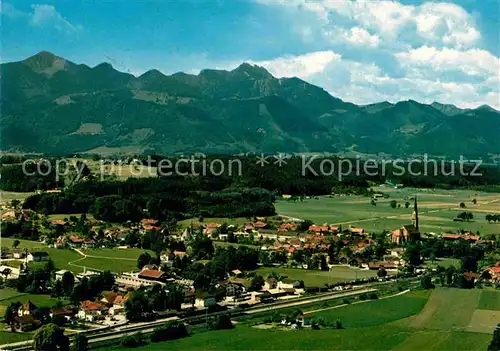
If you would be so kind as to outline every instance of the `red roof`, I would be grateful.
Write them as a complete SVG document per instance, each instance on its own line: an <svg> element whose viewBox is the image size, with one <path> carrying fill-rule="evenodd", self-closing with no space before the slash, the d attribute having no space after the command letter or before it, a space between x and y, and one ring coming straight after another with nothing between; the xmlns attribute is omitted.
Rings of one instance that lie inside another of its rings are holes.
<svg viewBox="0 0 500 351"><path fill-rule="evenodd" d="M470 240L475 241L479 240L479 236L477 235L470 235L452 234L444 233L442 236L443 239L447 239L456 240L461 238L465 240Z"/></svg>
<svg viewBox="0 0 500 351"><path fill-rule="evenodd" d="M154 219L142 219L141 222L142 225L150 225L155 226L160 223L159 222L159 221Z"/></svg>
<svg viewBox="0 0 500 351"><path fill-rule="evenodd" d="M80 305L83 310L102 310L106 309L106 306L105 306L100 303L88 300L81 302L81 305Z"/></svg>
<svg viewBox="0 0 500 351"><path fill-rule="evenodd" d="M254 223L254 227L259 228L263 228L268 225L265 222L259 221Z"/></svg>
<svg viewBox="0 0 500 351"><path fill-rule="evenodd" d="M72 235L70 239L73 243L83 243L84 241L84 239L79 237L75 235Z"/></svg>
<svg viewBox="0 0 500 351"><path fill-rule="evenodd" d="M151 225L145 224L147 225L143 225L143 229L147 231L153 231L151 230L159 231L163 228L161 226L157 226Z"/></svg>
<svg viewBox="0 0 500 351"><path fill-rule="evenodd" d="M364 229L362 228L352 228L349 230L353 233L360 233L360 234L364 233Z"/></svg>
<svg viewBox="0 0 500 351"><path fill-rule="evenodd" d="M67 223L63 220L59 219L54 219L50 221L52 223L50 224L57 225L64 225Z"/></svg>
<svg viewBox="0 0 500 351"><path fill-rule="evenodd" d="M147 269L142 271L138 274L139 278L145 277L148 278L153 278L157 279L161 277L162 277L163 274L164 273L158 270L151 270Z"/></svg>
<svg viewBox="0 0 500 351"><path fill-rule="evenodd" d="M282 231L281 232L289 230L294 230L296 229L296 225L291 223L286 223L279 226L278 231Z"/></svg>

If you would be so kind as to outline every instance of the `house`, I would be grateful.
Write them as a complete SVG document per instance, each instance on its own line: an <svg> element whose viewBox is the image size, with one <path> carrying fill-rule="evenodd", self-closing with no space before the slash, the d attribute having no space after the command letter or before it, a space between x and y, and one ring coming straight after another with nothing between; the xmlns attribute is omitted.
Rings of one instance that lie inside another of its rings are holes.
<svg viewBox="0 0 500 351"><path fill-rule="evenodd" d="M90 238L83 240L83 245L81 245L85 248L94 248L95 246L95 241L92 239L88 239Z"/></svg>
<svg viewBox="0 0 500 351"><path fill-rule="evenodd" d="M115 278L115 283L120 286L123 287L127 287L138 288L142 286L152 286L156 284L165 285L165 283L164 282L148 279L143 279L138 277L134 274L128 273L123 273Z"/></svg>
<svg viewBox="0 0 500 351"><path fill-rule="evenodd" d="M215 297L211 296L210 297L198 298L195 299L195 307L200 308L208 308L217 304Z"/></svg>
<svg viewBox="0 0 500 351"><path fill-rule="evenodd" d="M37 329L41 324L41 322L33 317L32 315L23 315L15 318L18 329L24 332L31 331Z"/></svg>
<svg viewBox="0 0 500 351"><path fill-rule="evenodd" d="M59 270L55 272L55 279L58 280L62 280L63 277L66 272L70 272L67 270Z"/></svg>
<svg viewBox="0 0 500 351"><path fill-rule="evenodd" d="M279 226L278 231L281 232L295 231L297 229L297 225L292 223L284 223Z"/></svg>
<svg viewBox="0 0 500 351"><path fill-rule="evenodd" d="M245 294L246 290L243 284L241 284L233 282L228 282L225 286L226 292L226 296L230 297L235 296L239 296Z"/></svg>
<svg viewBox="0 0 500 351"><path fill-rule="evenodd" d="M277 284L278 284L277 280L273 278L267 278L264 284L264 290L272 290L277 288Z"/></svg>
<svg viewBox="0 0 500 351"><path fill-rule="evenodd" d="M138 274L138 278L147 280L160 281L164 275L164 274L165 273L155 269L144 269Z"/></svg>
<svg viewBox="0 0 500 351"><path fill-rule="evenodd" d="M203 231L204 234L206 235L210 235L219 229L222 225L218 223L210 223L208 224L207 224Z"/></svg>
<svg viewBox="0 0 500 351"><path fill-rule="evenodd" d="M101 274L100 273L93 271L87 271L84 267L84 272L80 273L79 272L76 276L77 280L81 280L84 278L85 278L89 279L93 277L97 277Z"/></svg>
<svg viewBox="0 0 500 351"><path fill-rule="evenodd" d="M81 247L83 245L84 241L84 239L79 237L75 235L72 235L70 238L70 243L69 241L70 246L74 248L77 247Z"/></svg>
<svg viewBox="0 0 500 351"><path fill-rule="evenodd" d="M362 228L351 227L350 230L351 233L356 234L364 234L364 229Z"/></svg>
<svg viewBox="0 0 500 351"><path fill-rule="evenodd" d="M284 279L283 281L279 281L277 284L277 288L281 290L290 289L296 289L301 287L301 282L297 280Z"/></svg>
<svg viewBox="0 0 500 351"><path fill-rule="evenodd" d="M240 270L236 269L234 270L233 270L229 273L231 273L231 276L237 277L241 277L243 274Z"/></svg>
<svg viewBox="0 0 500 351"><path fill-rule="evenodd" d="M76 315L77 311L73 309L64 307L62 308L55 308L51 309L50 316L51 318L58 317L63 317L67 320L69 320L73 318Z"/></svg>
<svg viewBox="0 0 500 351"><path fill-rule="evenodd" d="M267 227L267 223L260 221L258 221L254 223L254 228L259 229L263 229Z"/></svg>
<svg viewBox="0 0 500 351"><path fill-rule="evenodd" d="M18 316L20 316L33 315L33 314L38 308L37 306L33 304L30 300L28 300L19 307L18 312Z"/></svg>
<svg viewBox="0 0 500 351"><path fill-rule="evenodd" d="M394 249L390 249L390 256L398 258L402 258L403 255L405 251L405 248L392 248Z"/></svg>
<svg viewBox="0 0 500 351"><path fill-rule="evenodd" d="M13 258L19 259L23 259L26 255L25 251L17 249L13 251Z"/></svg>
<svg viewBox="0 0 500 351"><path fill-rule="evenodd" d="M461 235L463 234L453 234L443 233L442 235L442 239L447 240L453 241L461 239L469 241L478 241L480 237L477 235L467 234Z"/></svg>
<svg viewBox="0 0 500 351"><path fill-rule="evenodd" d="M131 297L131 292L129 292L125 295L120 294L112 291L104 291L102 300L100 301L104 303L108 306L110 306L109 310L109 314L116 315L124 312L124 308L125 302Z"/></svg>
<svg viewBox="0 0 500 351"><path fill-rule="evenodd" d="M175 257L177 257L184 258L182 257L186 256L186 252L184 251L176 250L175 249L173 253Z"/></svg>
<svg viewBox="0 0 500 351"><path fill-rule="evenodd" d="M304 327L310 327L311 325L312 318L312 314L308 313L304 314L302 314L298 316L297 321L298 322Z"/></svg>
<svg viewBox="0 0 500 351"><path fill-rule="evenodd" d="M381 268L383 268L387 270L393 270L398 269L399 265L399 262L393 261L378 261L374 262L368 262L367 264L363 264L362 267L368 268L371 270L378 270Z"/></svg>
<svg viewBox="0 0 500 351"><path fill-rule="evenodd" d="M496 266L490 267L485 267L482 272L481 277L492 282L499 282L500 280L500 262L497 262Z"/></svg>
<svg viewBox="0 0 500 351"><path fill-rule="evenodd" d="M88 300L81 302L80 306L80 310L78 312L77 316L82 319L88 321L92 322L98 319L108 311L108 307L101 303Z"/></svg>
<svg viewBox="0 0 500 351"><path fill-rule="evenodd" d="M50 258L49 254L47 252L41 251L37 251L39 252L32 252L28 254L27 259L28 262L41 262L48 261Z"/></svg>
<svg viewBox="0 0 500 351"><path fill-rule="evenodd" d="M481 274L473 272L464 272L463 275L465 279L469 282L474 283L480 278Z"/></svg>
<svg viewBox="0 0 500 351"><path fill-rule="evenodd" d="M61 219L53 219L49 222L53 225L59 225L64 226L68 223L67 222Z"/></svg>

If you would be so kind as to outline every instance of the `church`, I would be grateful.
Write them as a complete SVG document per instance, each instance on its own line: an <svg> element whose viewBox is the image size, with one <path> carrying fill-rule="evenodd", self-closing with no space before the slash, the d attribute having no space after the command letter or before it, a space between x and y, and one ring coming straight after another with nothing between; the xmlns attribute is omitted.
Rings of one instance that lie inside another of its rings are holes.
<svg viewBox="0 0 500 351"><path fill-rule="evenodd" d="M412 217L412 224L408 225L405 225L398 229L392 231L391 239L392 243L398 244L398 245L407 243L411 241L417 241L421 239L421 236L419 230L419 226L418 207L417 198L415 195L414 202L414 209Z"/></svg>

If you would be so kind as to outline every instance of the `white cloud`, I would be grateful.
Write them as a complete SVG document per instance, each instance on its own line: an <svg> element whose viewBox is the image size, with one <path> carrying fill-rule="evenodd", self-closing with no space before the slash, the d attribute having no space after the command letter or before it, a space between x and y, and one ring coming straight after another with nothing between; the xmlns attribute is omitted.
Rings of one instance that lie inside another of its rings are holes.
<svg viewBox="0 0 500 351"><path fill-rule="evenodd" d="M472 49L466 51L462 51L446 48L439 49L432 47L425 46L405 52L396 53L395 56L402 67L417 73L421 72L424 70L430 70L434 73L449 71L460 71L469 76L478 76L486 78L490 75L494 75L499 76L500 64L500 59L496 57L486 50Z"/></svg>
<svg viewBox="0 0 500 351"><path fill-rule="evenodd" d="M366 29L358 27L354 27L348 30L343 29L335 26L332 30L325 32L325 36L330 39L331 42L349 43L353 45L358 46L378 47L380 43L380 36L370 34Z"/></svg>
<svg viewBox="0 0 500 351"><path fill-rule="evenodd" d="M481 35L475 26L474 18L461 7L451 3L425 3L419 6L405 5L395 1L381 1L359 0L355 1L339 0L319 0L314 2L307 0L293 0L289 1L281 0L258 0L259 3L269 6L280 6L289 10L295 11L295 17L305 12L315 14L318 20L316 25L324 28L327 34L331 27L339 27L348 32L354 30L366 37L370 33L381 41L390 46L394 46L396 41L404 45L417 43L422 44L429 44L459 48L469 48L480 39ZM339 17L352 24L345 24L343 28L339 26L337 21ZM354 40L346 40L354 44L359 42Z"/></svg>
<svg viewBox="0 0 500 351"><path fill-rule="evenodd" d="M333 62L340 59L340 55L331 51L320 51L298 56L288 56L266 61L249 61L249 62L263 67L270 71L272 74L278 77L291 77L295 76L303 78L307 78L314 74L324 71L327 66Z"/></svg>
<svg viewBox="0 0 500 351"><path fill-rule="evenodd" d="M77 24L73 24L67 19L59 13L53 5L43 4L31 4L31 12L23 12L17 9L10 3L2 2L2 15L15 19L23 19L28 22L31 26L38 27L50 27L67 34L75 33L81 31L83 27Z"/></svg>
<svg viewBox="0 0 500 351"><path fill-rule="evenodd" d="M56 30L69 33L76 32L80 31L83 28L79 25L74 25L59 13L53 5L41 4L35 4L30 6L33 11L31 15L30 20L31 24L35 26L41 26L46 25L53 26Z"/></svg>

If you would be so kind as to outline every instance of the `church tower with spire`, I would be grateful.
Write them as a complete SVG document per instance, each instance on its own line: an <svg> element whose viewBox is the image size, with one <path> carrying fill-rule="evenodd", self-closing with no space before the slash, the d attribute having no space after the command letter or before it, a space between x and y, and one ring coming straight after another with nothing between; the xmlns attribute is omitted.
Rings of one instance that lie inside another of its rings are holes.
<svg viewBox="0 0 500 351"><path fill-rule="evenodd" d="M414 210L412 216L412 223L417 231L419 231L419 226L418 209L417 196L415 196L414 201Z"/></svg>

